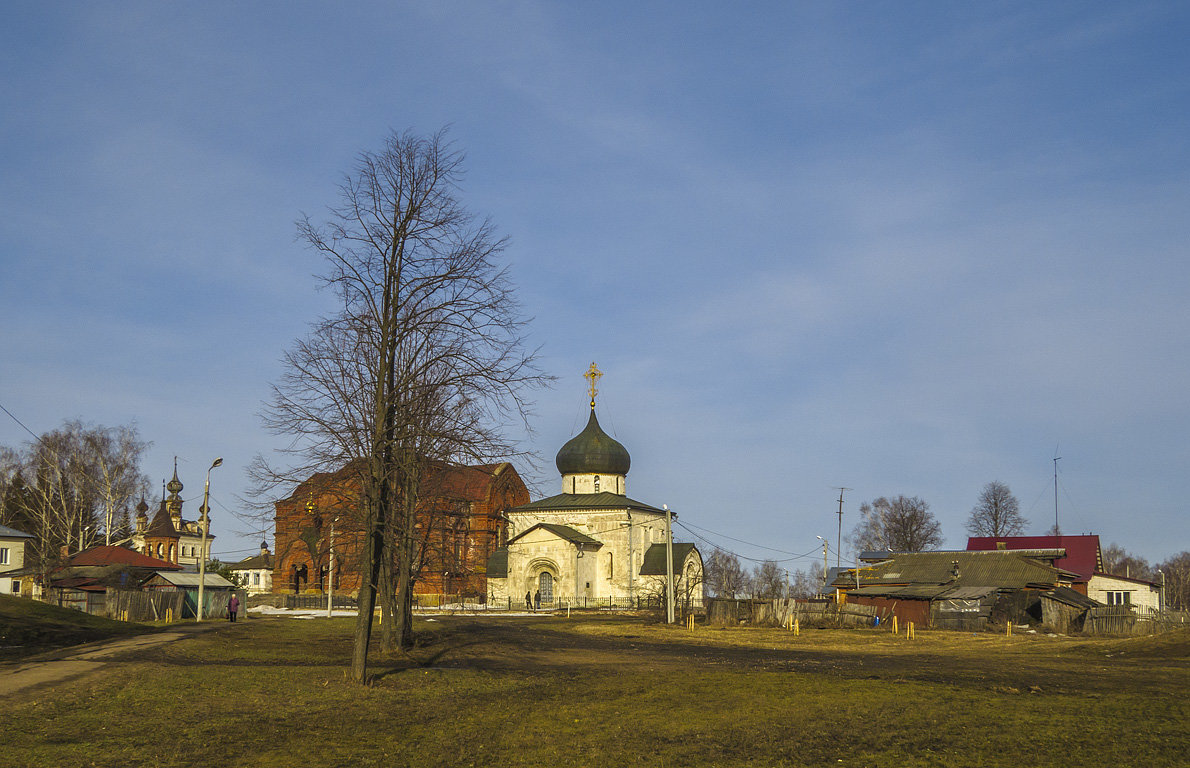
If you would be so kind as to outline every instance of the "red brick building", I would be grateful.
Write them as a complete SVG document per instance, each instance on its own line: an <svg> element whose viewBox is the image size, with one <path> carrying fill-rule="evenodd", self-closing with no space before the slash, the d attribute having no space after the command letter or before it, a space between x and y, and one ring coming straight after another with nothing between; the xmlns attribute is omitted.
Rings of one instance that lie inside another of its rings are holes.
<svg viewBox="0 0 1190 768"><path fill-rule="evenodd" d="M493 551L507 541L507 522L503 511L529 502L529 491L511 463L467 466L435 462L423 474L416 530L421 566L414 590L418 594L486 595L486 564ZM354 593L359 590L362 537L358 474L348 467L332 473L318 473L299 485L291 496L275 503L275 550L273 590L277 594L326 589L333 537L334 545L334 590Z"/></svg>

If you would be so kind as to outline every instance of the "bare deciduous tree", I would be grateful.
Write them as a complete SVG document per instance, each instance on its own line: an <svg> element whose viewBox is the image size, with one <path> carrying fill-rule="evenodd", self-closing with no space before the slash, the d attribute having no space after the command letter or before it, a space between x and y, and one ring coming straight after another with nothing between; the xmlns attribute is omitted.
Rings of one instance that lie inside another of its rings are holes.
<svg viewBox="0 0 1190 768"><path fill-rule="evenodd" d="M1155 568L1154 576L1157 583L1163 584L1165 604L1168 608L1176 610L1190 610L1190 551L1183 551L1158 564Z"/></svg>
<svg viewBox="0 0 1190 768"><path fill-rule="evenodd" d="M715 597L734 598L743 591L745 587L746 577L741 567L737 556L716 547L710 554L706 561L705 568L705 579L708 592Z"/></svg>
<svg viewBox="0 0 1190 768"><path fill-rule="evenodd" d="M315 324L311 333L284 357L285 370L263 415L271 430L297 438L288 452L295 464L282 472L259 460L253 468L261 489L271 482L292 483L319 469L355 467L360 492L358 522L363 534L360 595L352 664L353 678L363 683L377 597L384 613L382 645L411 644L412 589L419 557L415 526L423 469L428 461L490 460L515 456L514 446L503 436L504 420L516 416L527 429L525 391L548 380L536 370L533 353L525 351L524 320L505 269L497 262L506 245L488 221L474 219L456 200L463 159L440 132L428 137L391 134L379 152L364 152L340 188L340 202L321 226L307 218L299 222L299 236L325 257L328 267L321 279L340 298L341 310Z"/></svg>
<svg viewBox="0 0 1190 768"><path fill-rule="evenodd" d="M1101 550L1104 572L1109 574L1143 580L1151 580L1154 572L1146 559L1127 552L1124 548L1114 542Z"/></svg>
<svg viewBox="0 0 1190 768"><path fill-rule="evenodd" d="M919 551L936 548L942 543L941 526L929 509L928 503L918 497L899 495L890 499L882 496L870 503L864 502L860 507L861 518L849 538L853 546L859 551L868 550Z"/></svg>
<svg viewBox="0 0 1190 768"><path fill-rule="evenodd" d="M147 490L148 480L139 470L140 459L147 444L141 441L134 426L111 428L85 425L78 421L67 421L61 428L42 435L19 453L6 451L6 486L1 521L33 535L30 550L32 565L38 569L43 583L60 559L62 551L75 552L90 547L102 538L107 542L125 535L133 499Z"/></svg>
<svg viewBox="0 0 1190 768"><path fill-rule="evenodd" d="M1020 513L1018 501L1012 493L1007 485L998 481L993 481L986 484L981 491L976 505L971 511L966 527L970 535L985 537L1014 536L1024 534L1027 521Z"/></svg>
<svg viewBox="0 0 1190 768"><path fill-rule="evenodd" d="M823 593L824 589L823 580L823 573L821 569L808 568L810 569L799 569L793 572L790 585L790 597L801 599L807 599Z"/></svg>
<svg viewBox="0 0 1190 768"><path fill-rule="evenodd" d="M766 560L758 565L753 571L750 578L750 592L754 598L769 599L783 598L786 594L787 588L787 580L785 571L774 561Z"/></svg>

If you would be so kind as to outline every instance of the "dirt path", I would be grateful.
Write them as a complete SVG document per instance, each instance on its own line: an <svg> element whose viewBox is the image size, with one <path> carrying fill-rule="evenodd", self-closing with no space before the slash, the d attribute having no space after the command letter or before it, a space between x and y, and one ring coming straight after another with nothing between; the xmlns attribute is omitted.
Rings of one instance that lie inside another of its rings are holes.
<svg viewBox="0 0 1190 768"><path fill-rule="evenodd" d="M114 658L133 652L158 646L213 629L219 623L210 622L202 624L179 625L178 628L156 633L100 641L44 654L40 657L0 665L0 697L39 686L55 684L80 678L98 671L111 663L117 663Z"/></svg>

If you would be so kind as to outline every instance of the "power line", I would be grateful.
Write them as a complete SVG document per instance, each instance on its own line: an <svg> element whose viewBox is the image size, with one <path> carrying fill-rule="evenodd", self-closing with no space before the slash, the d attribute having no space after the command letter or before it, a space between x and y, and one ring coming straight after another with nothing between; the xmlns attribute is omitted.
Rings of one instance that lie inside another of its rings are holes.
<svg viewBox="0 0 1190 768"><path fill-rule="evenodd" d="M42 439L31 430L22 422L5 407L0 403L0 410L2 410L17 424L39 442L43 442Z"/></svg>

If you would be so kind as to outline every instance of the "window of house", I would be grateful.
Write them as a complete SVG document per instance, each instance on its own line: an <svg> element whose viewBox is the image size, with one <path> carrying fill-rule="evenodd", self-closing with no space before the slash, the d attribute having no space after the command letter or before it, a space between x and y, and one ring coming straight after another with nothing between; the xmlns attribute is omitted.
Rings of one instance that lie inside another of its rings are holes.
<svg viewBox="0 0 1190 768"><path fill-rule="evenodd" d="M0 547L0 565L6 565L10 563L10 549L7 547Z"/></svg>
<svg viewBox="0 0 1190 768"><path fill-rule="evenodd" d="M15 595L20 594L21 588L21 581L15 578L12 582L12 593Z"/></svg>
<svg viewBox="0 0 1190 768"><path fill-rule="evenodd" d="M1108 605L1126 605L1130 604L1130 592L1124 591L1114 591L1106 593Z"/></svg>
<svg viewBox="0 0 1190 768"><path fill-rule="evenodd" d="M253 574L253 585L259 586L261 582L261 573L257 572Z"/></svg>

